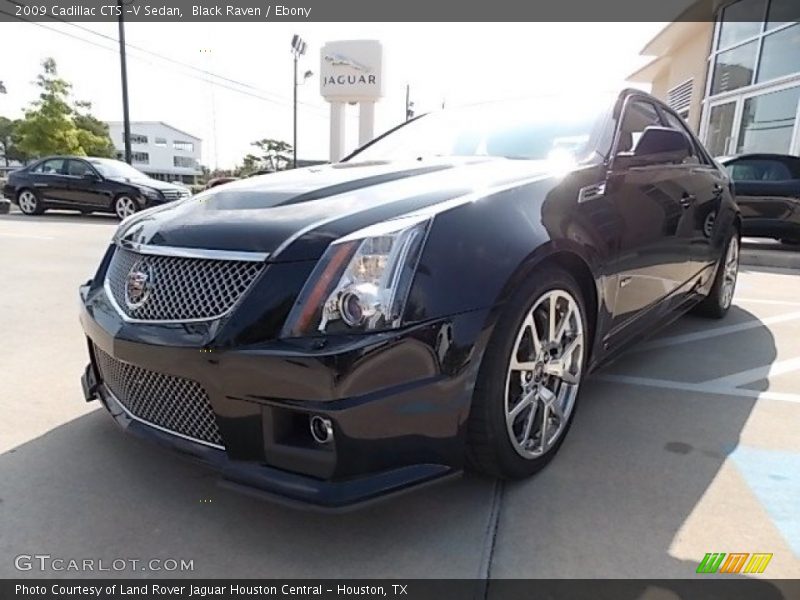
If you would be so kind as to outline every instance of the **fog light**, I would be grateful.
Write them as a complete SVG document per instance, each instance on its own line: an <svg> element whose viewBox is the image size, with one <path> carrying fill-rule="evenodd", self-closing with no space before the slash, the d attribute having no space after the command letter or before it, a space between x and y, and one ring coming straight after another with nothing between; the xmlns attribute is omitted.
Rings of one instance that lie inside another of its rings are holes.
<svg viewBox="0 0 800 600"><path fill-rule="evenodd" d="M310 420L310 431L313 438L318 444L326 444L333 440L333 429L331 420L317 415L313 415Z"/></svg>

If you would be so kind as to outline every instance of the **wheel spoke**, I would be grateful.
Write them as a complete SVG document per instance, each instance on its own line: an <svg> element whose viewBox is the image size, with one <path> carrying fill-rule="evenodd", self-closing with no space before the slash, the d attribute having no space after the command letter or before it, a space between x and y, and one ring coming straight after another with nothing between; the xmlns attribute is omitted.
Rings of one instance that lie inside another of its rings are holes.
<svg viewBox="0 0 800 600"><path fill-rule="evenodd" d="M542 452L546 450L549 446L547 438L548 430L548 423L550 415L550 409L549 405L545 404L542 411L542 424L540 430L540 447Z"/></svg>
<svg viewBox="0 0 800 600"><path fill-rule="evenodd" d="M522 397L517 405L509 412L508 417L509 422L512 423L516 420L516 418L525 408L533 403L536 399L536 393L533 391Z"/></svg>
<svg viewBox="0 0 800 600"><path fill-rule="evenodd" d="M549 306L548 329L548 341L552 342L556 341L556 330L557 308L557 298L554 294L549 297Z"/></svg>
<svg viewBox="0 0 800 600"><path fill-rule="evenodd" d="M525 424L522 437L520 441L523 446L527 446L527 443L530 438L532 427L537 411L537 404L533 403Z"/></svg>
<svg viewBox="0 0 800 600"><path fill-rule="evenodd" d="M564 315L559 323L557 328L554 334L553 342L560 344L569 324L570 319L573 311L572 307L568 304L567 308Z"/></svg>

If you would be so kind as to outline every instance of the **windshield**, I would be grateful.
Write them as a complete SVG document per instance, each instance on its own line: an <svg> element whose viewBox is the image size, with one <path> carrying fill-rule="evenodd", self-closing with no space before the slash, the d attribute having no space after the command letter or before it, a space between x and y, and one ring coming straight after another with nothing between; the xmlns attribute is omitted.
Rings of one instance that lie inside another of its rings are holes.
<svg viewBox="0 0 800 600"><path fill-rule="evenodd" d="M135 179L147 179L148 177L141 172L126 163L120 161L109 159L90 159L90 162L98 172L105 177Z"/></svg>
<svg viewBox="0 0 800 600"><path fill-rule="evenodd" d="M596 101L550 97L512 103L501 103L444 111L423 116L401 127L353 155L349 160L353 162L416 159L434 156L488 156L527 160L550 160L567 156L573 160L581 160L593 150L593 136L611 102L604 96Z"/></svg>

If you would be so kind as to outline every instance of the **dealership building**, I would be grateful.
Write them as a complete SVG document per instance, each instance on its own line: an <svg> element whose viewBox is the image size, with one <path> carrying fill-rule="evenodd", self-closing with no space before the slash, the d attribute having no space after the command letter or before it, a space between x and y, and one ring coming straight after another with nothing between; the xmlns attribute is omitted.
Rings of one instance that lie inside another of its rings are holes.
<svg viewBox="0 0 800 600"><path fill-rule="evenodd" d="M132 165L149 176L162 181L178 181L189 184L195 183L195 178L202 174L199 162L201 154L201 139L162 122L156 121L131 121L130 126L130 135L132 155ZM109 122L109 134L116 149L118 158L124 159L124 139L122 122Z"/></svg>
<svg viewBox="0 0 800 600"><path fill-rule="evenodd" d="M630 81L652 84L652 93L665 101L684 117L714 156L754 152L768 152L800 154L800 22L800 2L796 0L738 0L720 2L714 22L692 22L678 20L669 24L646 45L641 54L654 59L630 76Z"/></svg>

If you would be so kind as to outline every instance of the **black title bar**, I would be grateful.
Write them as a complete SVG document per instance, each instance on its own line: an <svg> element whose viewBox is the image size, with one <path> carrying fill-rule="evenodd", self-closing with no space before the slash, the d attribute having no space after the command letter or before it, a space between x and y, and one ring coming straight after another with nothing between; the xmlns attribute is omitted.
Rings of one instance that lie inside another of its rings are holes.
<svg viewBox="0 0 800 600"><path fill-rule="evenodd" d="M600 22L623 21L712 21L719 7L731 0L494 0L490 2L409 0L290 0L274 3L267 0L111 0L0 0L0 21L116 21L122 12L125 20L143 22L200 22L204 21L235 22L405 22L409 21L440 22L516 22L593 21ZM593 40L582 40L590 47Z"/></svg>

